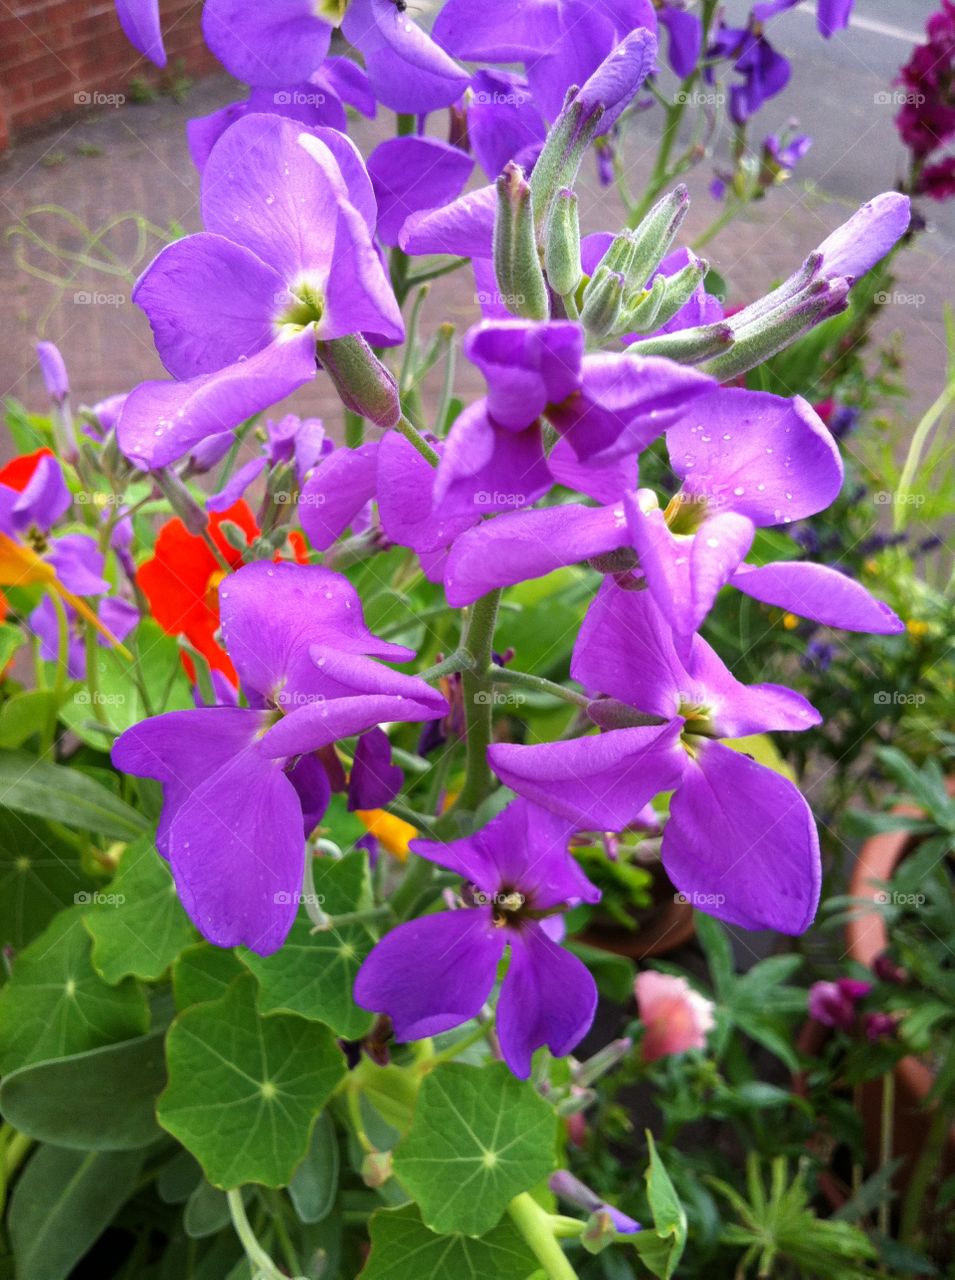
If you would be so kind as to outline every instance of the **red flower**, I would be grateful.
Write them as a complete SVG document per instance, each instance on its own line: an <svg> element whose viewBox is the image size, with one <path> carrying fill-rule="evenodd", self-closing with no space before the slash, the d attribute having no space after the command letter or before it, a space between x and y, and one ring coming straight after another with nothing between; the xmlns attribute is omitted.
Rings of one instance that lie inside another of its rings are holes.
<svg viewBox="0 0 955 1280"><path fill-rule="evenodd" d="M137 582L149 602L154 618L167 634L183 635L206 660L212 669L220 671L233 683L239 683L230 659L215 637L219 627L218 587L226 573L203 538L189 533L182 521L176 517L165 524L157 537L154 557L137 569ZM219 528L225 520L240 527L250 542L260 531L248 505L240 500L227 510L210 516L207 531L226 563L235 571L243 564L242 552L229 544ZM187 673L194 679L193 664L183 655Z"/></svg>
<svg viewBox="0 0 955 1280"><path fill-rule="evenodd" d="M0 483L18 492L23 492L33 476L39 463L43 457L53 456L51 449L44 447L32 453L18 456L13 458L0 469Z"/></svg>

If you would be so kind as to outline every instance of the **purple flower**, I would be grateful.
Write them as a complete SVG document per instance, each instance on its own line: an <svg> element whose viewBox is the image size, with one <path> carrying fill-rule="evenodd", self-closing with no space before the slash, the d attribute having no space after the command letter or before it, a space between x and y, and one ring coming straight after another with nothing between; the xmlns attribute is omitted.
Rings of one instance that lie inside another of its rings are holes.
<svg viewBox="0 0 955 1280"><path fill-rule="evenodd" d="M67 370L61 353L54 343L44 341L36 343L36 353L46 391L54 402L61 404L69 397L69 384Z"/></svg>
<svg viewBox="0 0 955 1280"><path fill-rule="evenodd" d="M157 779L164 785L164 800L156 845L169 860L183 905L202 933L218 946L246 945L262 955L280 947L294 919L305 865L305 837L321 816L330 794L329 778L315 751L388 720L426 720L446 713L446 701L422 681L393 671L372 659L402 660L413 656L410 650L378 640L365 626L358 595L346 580L322 567L257 562L226 579L219 593L223 638L250 706L220 706L164 714L144 721L122 734L113 747L113 763L126 772Z"/></svg>
<svg viewBox="0 0 955 1280"><path fill-rule="evenodd" d="M558 1057L571 1051L590 1027L596 1005L596 985L585 966L553 941L553 923L568 905L599 900L599 891L588 881L567 851L572 825L519 799L473 835L447 844L414 840L413 852L462 876L468 908L428 915L399 926L378 943L364 963L355 981L354 998L361 1007L390 1015L398 1041L418 1039L447 1031L477 1016L494 988L499 963L509 949L510 960L497 1005L497 1030L504 1059L516 1076L529 1076L533 1052L545 1044Z"/></svg>
<svg viewBox="0 0 955 1280"><path fill-rule="evenodd" d="M766 155L774 165L788 175L811 148L813 140L809 135L794 133L784 138L776 134L770 134L764 139L763 146Z"/></svg>
<svg viewBox="0 0 955 1280"><path fill-rule="evenodd" d="M50 596L45 596L29 616L29 625L40 641L40 655L46 661L54 662L59 660L61 643L59 617ZM97 617L115 640L123 641L139 622L139 611L133 604L117 596L107 596L99 602L96 612ZM67 602L63 606L68 620L67 669L70 679L85 680L87 670L85 632L77 613ZM97 563L102 569L102 558L93 541L89 539L88 559L92 569ZM109 647L111 642L100 633L96 642L103 647ZM109 584L103 581L101 589L107 590Z"/></svg>
<svg viewBox="0 0 955 1280"><path fill-rule="evenodd" d="M548 1185L554 1194L591 1214L605 1215L609 1218L613 1228L619 1234L633 1234L641 1230L640 1224L619 1210L601 1200L597 1194L566 1170L561 1169L551 1175Z"/></svg>
<svg viewBox="0 0 955 1280"><path fill-rule="evenodd" d="M116 0L116 11L121 26L127 38L134 47L161 68L165 66L167 60L161 33L159 11L159 0Z"/></svg>
<svg viewBox="0 0 955 1280"><path fill-rule="evenodd" d="M326 58L331 37L332 25L318 16L319 7L310 0L271 0L266 4L253 0L206 0L202 17L203 33L208 47L234 77L251 85L283 89L307 80Z"/></svg>
<svg viewBox="0 0 955 1280"><path fill-rule="evenodd" d="M583 85L629 35L642 29L649 58L644 74L651 68L655 50L656 16L651 0L635 0L627 5L615 0L541 0L516 7L507 0L448 0L434 23L434 38L458 57L470 61L523 62L536 103L546 118L553 120L561 111L568 88ZM602 126L604 132L613 121L608 119Z"/></svg>
<svg viewBox="0 0 955 1280"><path fill-rule="evenodd" d="M386 733L381 728L373 728L359 737L348 782L348 810L370 810L384 807L397 796L401 789L403 778L402 770L391 763L391 745Z"/></svg>
<svg viewBox="0 0 955 1280"><path fill-rule="evenodd" d="M526 79L513 73L483 68L475 73L465 100L468 140L479 163L490 180L498 177L508 162L514 160L527 171L531 169L546 135L546 127L533 99Z"/></svg>
<svg viewBox="0 0 955 1280"><path fill-rule="evenodd" d="M266 469L277 465L294 463L297 482L300 488L314 467L334 450L334 443L326 436L321 419L300 419L297 415L287 414L277 423L268 418L265 425L265 438L260 456L251 459L233 473L221 490L207 498L205 505L208 511L219 512L228 510Z"/></svg>
<svg viewBox="0 0 955 1280"><path fill-rule="evenodd" d="M708 59L732 59L734 69L742 78L742 83L734 83L730 89L729 113L735 123L743 124L760 109L764 102L782 91L789 81L791 70L788 60L771 46L758 23L752 21L749 27L737 28L721 23L707 52ZM707 74L712 81L712 69Z"/></svg>
<svg viewBox="0 0 955 1280"><path fill-rule="evenodd" d="M278 400L315 375L315 343L363 331L391 341L404 336L400 313L373 242L376 209L370 181L354 144L334 130L304 131L293 122L275 116L249 115L228 129L211 152L202 180L202 212L207 231L176 241L163 250L136 284L133 296L149 317L160 356L176 382L146 382L128 396L119 425L119 442L126 455L144 470L179 459L205 437L222 433Z"/></svg>
<svg viewBox="0 0 955 1280"><path fill-rule="evenodd" d="M672 882L697 908L744 928L800 933L813 921L821 881L818 840L810 809L796 787L785 778L718 740L778 730L804 730L819 722L818 713L799 695L778 685L740 685L701 636L694 636L684 655L678 652L670 629L648 591L626 592L607 582L588 612L575 647L570 673L588 688L609 695L590 704L591 719L608 728L597 736L530 746L495 744L489 750L489 762L504 783L523 796L590 830L621 830L661 790L674 790L662 844L662 862ZM660 720L647 726L647 716Z"/></svg>
<svg viewBox="0 0 955 1280"><path fill-rule="evenodd" d="M852 1031L855 1021L856 1003L867 995L872 988L869 983L851 979L840 979L834 982L822 981L814 983L809 990L808 1007L810 1016L827 1026L840 1028L845 1031Z"/></svg>

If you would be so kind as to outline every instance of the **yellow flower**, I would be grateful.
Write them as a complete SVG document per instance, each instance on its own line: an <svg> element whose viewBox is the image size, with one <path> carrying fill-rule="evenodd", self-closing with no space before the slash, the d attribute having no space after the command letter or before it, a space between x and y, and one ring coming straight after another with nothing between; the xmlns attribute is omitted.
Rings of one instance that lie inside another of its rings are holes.
<svg viewBox="0 0 955 1280"><path fill-rule="evenodd" d="M917 638L921 638L928 634L930 628L928 623L920 619L910 619L906 624L907 630L912 637Z"/></svg>
<svg viewBox="0 0 955 1280"><path fill-rule="evenodd" d="M358 810L355 815L378 841L387 852L401 862L406 861L409 854L409 842L419 834L417 829L411 824L381 808L371 810Z"/></svg>
<svg viewBox="0 0 955 1280"><path fill-rule="evenodd" d="M794 614L788 612L783 616L782 621L784 628L791 631L796 629L799 625L800 619Z"/></svg>

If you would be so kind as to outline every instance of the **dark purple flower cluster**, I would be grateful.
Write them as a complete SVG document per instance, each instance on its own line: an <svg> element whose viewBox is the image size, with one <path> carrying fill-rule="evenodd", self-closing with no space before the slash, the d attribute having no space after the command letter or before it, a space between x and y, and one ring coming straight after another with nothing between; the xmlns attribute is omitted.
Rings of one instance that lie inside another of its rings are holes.
<svg viewBox="0 0 955 1280"><path fill-rule="evenodd" d="M904 90L904 100L896 117L896 124L903 142L913 152L915 181L913 194L923 194L940 201L955 197L955 157L935 155L955 136L955 4L950 0L942 0L942 9L931 15L926 24L927 42L915 47L909 60L902 68L897 82Z"/></svg>

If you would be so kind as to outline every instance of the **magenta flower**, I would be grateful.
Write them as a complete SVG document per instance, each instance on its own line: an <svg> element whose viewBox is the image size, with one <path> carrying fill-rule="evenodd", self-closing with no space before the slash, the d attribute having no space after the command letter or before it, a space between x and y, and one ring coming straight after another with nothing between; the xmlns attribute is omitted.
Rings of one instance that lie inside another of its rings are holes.
<svg viewBox="0 0 955 1280"><path fill-rule="evenodd" d="M437 1035L477 1016L490 996L502 958L509 951L509 964L498 999L496 1025L502 1053L515 1076L528 1077L534 1051L545 1044L557 1056L570 1052L588 1030L596 1007L597 991L588 969L554 940L556 916L568 905L599 900L599 894L567 851L572 825L519 799L473 835L447 844L415 840L411 847L414 852L463 877L467 908L425 916L399 926L379 942L362 965L355 983L354 998L361 1007L390 1015L399 1042Z"/></svg>
<svg viewBox="0 0 955 1280"><path fill-rule="evenodd" d="M182 904L202 933L218 946L246 945L262 955L281 947L295 917L305 864L305 837L314 827L329 800L330 782L317 752L340 738L361 733L387 720L427 720L447 713L445 700L421 680L393 671L372 659L402 660L414 656L409 650L377 639L365 626L358 595L345 579L321 567L257 562L224 580L220 593L223 638L250 706L224 706L172 712L145 720L123 733L113 746L113 763L123 771L162 782L164 798L156 845L169 860Z"/></svg>
<svg viewBox="0 0 955 1280"><path fill-rule="evenodd" d="M857 980L844 978L836 981L818 981L810 987L808 999L808 1008L810 1016L829 1027L837 1027L847 1032L852 1030L855 1023L857 1003L871 991L871 984Z"/></svg>
<svg viewBox="0 0 955 1280"><path fill-rule="evenodd" d="M798 789L785 778L718 740L778 730L804 730L821 721L817 711L800 695L779 685L740 685L701 636L693 636L684 656L677 651L672 632L648 591L626 592L607 582L588 612L575 647L570 673L586 687L609 696L591 703L590 717L607 730L596 736L529 746L494 744L489 750L489 762L504 783L523 796L558 813L581 828L618 831L630 823L648 801L663 790L674 790L662 844L662 862L673 884L699 909L744 928L800 933L813 921L821 880L817 832L811 813Z"/></svg>
<svg viewBox="0 0 955 1280"><path fill-rule="evenodd" d="M129 394L118 426L119 443L128 457L144 470L179 459L205 437L229 431L244 419L278 401L316 374L316 342L363 332L391 341L404 336L400 313L373 242L376 210L371 184L357 149L343 134L327 129L310 131L278 116L249 115L229 128L212 150L202 178L202 212L207 231L174 242L161 252L137 283L132 296L148 315L162 361L176 381L147 382Z"/></svg>

